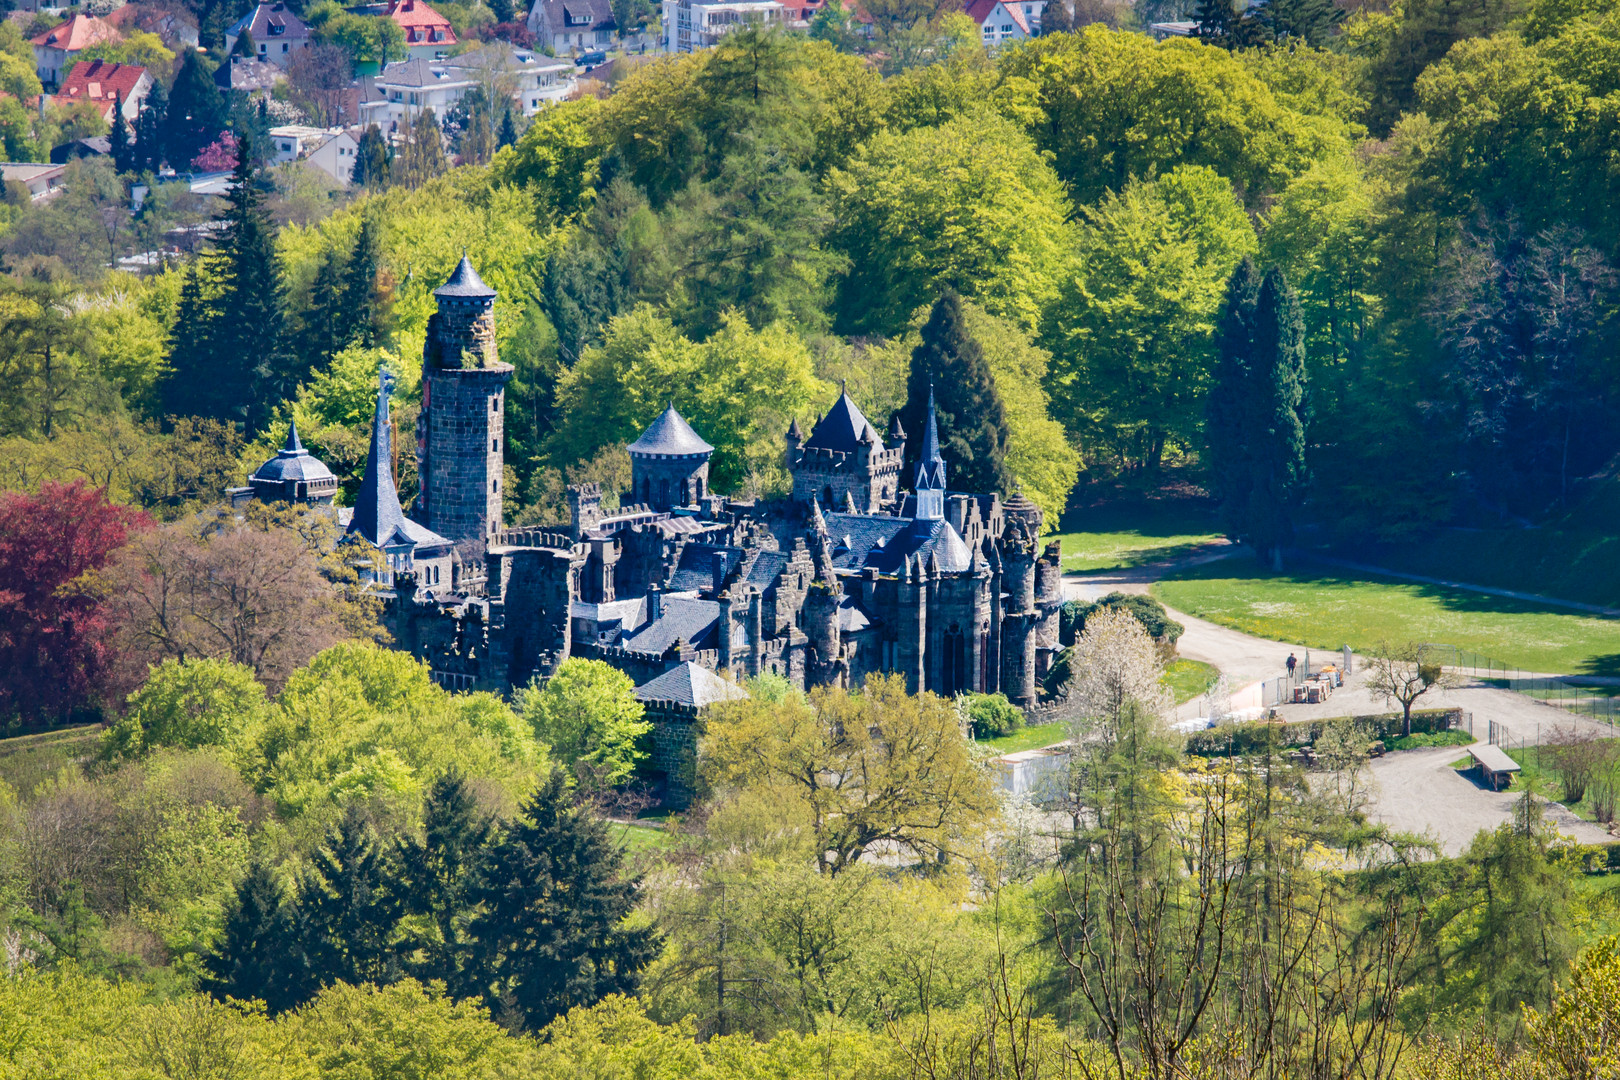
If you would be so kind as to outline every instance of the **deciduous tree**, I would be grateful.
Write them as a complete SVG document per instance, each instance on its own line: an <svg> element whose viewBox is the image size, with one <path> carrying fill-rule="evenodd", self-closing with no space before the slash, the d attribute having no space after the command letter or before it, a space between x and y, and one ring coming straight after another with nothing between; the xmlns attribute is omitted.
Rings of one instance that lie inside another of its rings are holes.
<svg viewBox="0 0 1620 1080"><path fill-rule="evenodd" d="M615 785L628 779L646 752L638 745L653 728L643 717L643 708L630 677L601 661L576 658L565 660L543 686L534 686L523 692L518 707L525 721L533 727L536 736L549 747L557 759L595 784Z"/></svg>

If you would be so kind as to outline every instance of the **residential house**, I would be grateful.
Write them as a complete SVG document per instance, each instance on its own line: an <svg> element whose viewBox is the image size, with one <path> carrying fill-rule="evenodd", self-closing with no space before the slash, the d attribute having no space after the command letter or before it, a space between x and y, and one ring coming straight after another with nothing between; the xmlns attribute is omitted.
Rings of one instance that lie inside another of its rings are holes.
<svg viewBox="0 0 1620 1080"><path fill-rule="evenodd" d="M23 184L27 189L32 201L40 201L54 194L61 189L62 179L66 168L65 164L35 163L0 163L0 182L7 184L14 182Z"/></svg>
<svg viewBox="0 0 1620 1080"><path fill-rule="evenodd" d="M77 15L31 40L38 77L48 90L58 86L67 72L71 69L78 53L93 44L120 40L121 36L115 27L94 16Z"/></svg>
<svg viewBox="0 0 1620 1080"><path fill-rule="evenodd" d="M982 43L987 47L994 47L1005 42L1026 40L1039 34L1042 16L1046 5L1045 0L970 0L965 11L981 29Z"/></svg>
<svg viewBox="0 0 1620 1080"><path fill-rule="evenodd" d="M457 41L449 20L422 0L391 0L386 13L404 32L408 58L432 60L445 58Z"/></svg>
<svg viewBox="0 0 1620 1080"><path fill-rule="evenodd" d="M360 125L362 129L374 123L386 134L397 134L405 124L430 107L441 120L447 110L477 83L459 70L422 59L412 59L389 64L372 82L377 98L360 104Z"/></svg>
<svg viewBox="0 0 1620 1080"><path fill-rule="evenodd" d="M602 49L611 45L618 28L609 0L535 0L528 17L528 25L539 45L548 46L557 54Z"/></svg>
<svg viewBox="0 0 1620 1080"><path fill-rule="evenodd" d="M103 20L125 34L137 31L156 34L169 47L178 51L184 48L196 48L198 44L198 28L191 12L182 6L167 6L159 0L144 0L139 3L125 3L103 16Z"/></svg>
<svg viewBox="0 0 1620 1080"><path fill-rule="evenodd" d="M276 84L286 80L288 76L285 70L273 63L233 55L216 69L214 76L216 84L222 93L239 92L254 97L271 93Z"/></svg>
<svg viewBox="0 0 1620 1080"><path fill-rule="evenodd" d="M59 145L52 149L50 156L52 164L61 165L75 160L94 157L108 157L111 153L111 142L109 136L92 136Z"/></svg>
<svg viewBox="0 0 1620 1080"><path fill-rule="evenodd" d="M300 125L285 125L271 128L269 132L275 152L273 159L276 164L301 160L306 166L317 169L344 186L351 184L359 140L349 131L341 127L324 129Z"/></svg>
<svg viewBox="0 0 1620 1080"><path fill-rule="evenodd" d="M751 24L788 23L797 12L797 6L791 12L776 0L662 0L662 19L666 51L672 53L693 51L714 46L723 36L740 27Z"/></svg>
<svg viewBox="0 0 1620 1080"><path fill-rule="evenodd" d="M246 32L254 46L254 56L260 61L271 63L282 69L289 68L293 57L313 44L313 35L308 25L290 10L284 2L260 3L249 13L226 30L226 51L234 53L237 41Z"/></svg>
<svg viewBox="0 0 1620 1080"><path fill-rule="evenodd" d="M99 106L102 118L111 124L115 108L119 108L127 122L133 124L154 84L152 77L144 67L96 59L76 62L60 85L56 98L68 101L89 101Z"/></svg>
<svg viewBox="0 0 1620 1080"><path fill-rule="evenodd" d="M576 66L569 61L546 56L529 50L497 44L482 47L453 57L442 65L452 76L485 86L507 89L516 108L525 116L533 116L544 105L563 100L577 89Z"/></svg>

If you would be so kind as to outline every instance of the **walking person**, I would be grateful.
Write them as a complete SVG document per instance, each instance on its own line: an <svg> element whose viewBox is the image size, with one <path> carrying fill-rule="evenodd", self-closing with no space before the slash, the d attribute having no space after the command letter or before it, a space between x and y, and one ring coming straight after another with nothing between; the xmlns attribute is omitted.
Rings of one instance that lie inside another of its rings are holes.
<svg viewBox="0 0 1620 1080"><path fill-rule="evenodd" d="M1294 654L1290 653L1286 661L1286 667L1290 680L1294 677L1298 661Z"/></svg>

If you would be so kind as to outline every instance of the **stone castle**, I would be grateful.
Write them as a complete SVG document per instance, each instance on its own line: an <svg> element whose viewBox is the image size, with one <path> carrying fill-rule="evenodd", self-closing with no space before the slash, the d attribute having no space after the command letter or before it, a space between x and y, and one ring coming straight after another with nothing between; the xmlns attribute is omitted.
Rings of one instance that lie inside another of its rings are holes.
<svg viewBox="0 0 1620 1080"><path fill-rule="evenodd" d="M712 671L743 677L772 672L800 686L859 685L869 673L903 673L912 692L1002 692L1017 705L1031 708L1058 647L1057 620L1062 597L1059 545L1040 546L1041 511L1024 496L951 492L931 407L913 475L904 476L906 434L895 419L882 437L845 391L806 437L796 420L785 435L784 457L793 480L791 497L773 501L732 499L709 490L710 446L671 405L629 446L633 485L607 510L597 484L569 487L570 524L552 529L503 527L501 490L504 386L513 369L496 357L493 306L496 296L465 258L436 294L438 309L428 326L415 445L422 492L413 518L403 513L396 488L388 379L382 376L364 480L346 534L365 549L396 645L421 658L446 688L506 691L547 676L570 655L600 659L626 672L654 703L687 720L685 736L659 740L661 758L690 754L690 715L709 698L727 696ZM266 498L282 490L268 476L252 488Z"/></svg>

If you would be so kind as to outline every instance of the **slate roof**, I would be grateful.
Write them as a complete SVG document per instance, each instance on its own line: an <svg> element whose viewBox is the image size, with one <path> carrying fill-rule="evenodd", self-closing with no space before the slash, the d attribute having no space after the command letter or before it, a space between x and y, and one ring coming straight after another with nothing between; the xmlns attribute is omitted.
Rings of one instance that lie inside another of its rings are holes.
<svg viewBox="0 0 1620 1080"><path fill-rule="evenodd" d="M762 591L771 586L783 572L790 560L790 554L779 551L762 551L747 574L745 580Z"/></svg>
<svg viewBox="0 0 1620 1080"><path fill-rule="evenodd" d="M483 281L464 252L458 264L444 284L434 291L434 297L467 298L495 298L498 294Z"/></svg>
<svg viewBox="0 0 1620 1080"><path fill-rule="evenodd" d="M610 0L543 0L539 5L542 22L551 33L572 32L588 28L594 31L611 31L617 29Z"/></svg>
<svg viewBox="0 0 1620 1080"><path fill-rule="evenodd" d="M634 689L635 695L641 701L672 701L680 704L701 707L720 701L749 698L747 691L693 662L688 661Z"/></svg>
<svg viewBox="0 0 1620 1080"><path fill-rule="evenodd" d="M841 598L837 611L840 633L845 634L856 633L869 627L874 621L862 606L857 596L846 594Z"/></svg>
<svg viewBox="0 0 1620 1080"><path fill-rule="evenodd" d="M377 548L405 546L414 547L451 547L451 541L404 516L392 474L391 430L389 409L390 379L384 372L379 372L379 390L365 474L346 535L359 535Z"/></svg>
<svg viewBox="0 0 1620 1080"><path fill-rule="evenodd" d="M676 410L671 403L662 414L649 425L639 438L627 446L627 451L633 455L691 456L708 455L715 449L699 436Z"/></svg>
<svg viewBox="0 0 1620 1080"><path fill-rule="evenodd" d="M235 38L247 31L255 45L272 40L294 41L307 39L312 35L309 26L282 2L258 4L254 9L227 29L225 36Z"/></svg>
<svg viewBox="0 0 1620 1080"><path fill-rule="evenodd" d="M717 625L720 605L716 602L670 596L665 596L662 601L662 612L660 618L639 630L624 641L624 647L633 651L656 654L664 653L677 638L697 649L711 649L717 646Z"/></svg>
<svg viewBox="0 0 1620 1080"><path fill-rule="evenodd" d="M817 423L805 445L809 448L830 450L855 453L862 442L880 442L876 432L853 400L841 389L840 396L826 415Z"/></svg>
<svg viewBox="0 0 1620 1080"><path fill-rule="evenodd" d="M834 566L836 570L855 571L871 568L885 574L898 573L906 556L927 560L930 555L937 556L941 571L949 572L967 571L971 566L973 556L966 544L950 523L942 519L929 520L867 515L840 514L825 514L828 534L834 545Z"/></svg>
<svg viewBox="0 0 1620 1080"><path fill-rule="evenodd" d="M315 481L331 480L335 485L335 476L328 467L304 448L298 435L295 421L290 424L287 440L277 456L264 463L253 475L254 480L277 482L288 480Z"/></svg>
<svg viewBox="0 0 1620 1080"><path fill-rule="evenodd" d="M713 562L715 554L724 554L727 574L738 565L745 553L743 548L699 543L688 543L682 549L677 565L665 587L667 592L706 591L713 588Z"/></svg>
<svg viewBox="0 0 1620 1080"><path fill-rule="evenodd" d="M919 455L914 487L918 490L931 489L943 490L946 486L946 474L945 463L940 450L933 389L930 385L928 413L923 442Z"/></svg>

